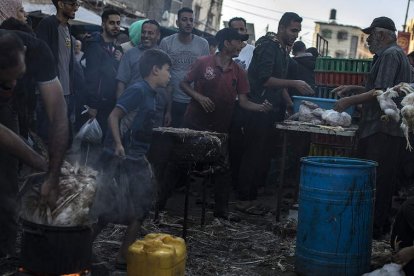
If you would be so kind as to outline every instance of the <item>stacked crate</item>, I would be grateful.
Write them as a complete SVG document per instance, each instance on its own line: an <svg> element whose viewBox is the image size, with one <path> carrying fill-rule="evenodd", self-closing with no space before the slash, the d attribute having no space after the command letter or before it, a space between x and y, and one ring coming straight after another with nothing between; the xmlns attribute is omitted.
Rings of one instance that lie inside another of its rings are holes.
<svg viewBox="0 0 414 276"><path fill-rule="evenodd" d="M315 81L316 85L315 91L317 97L334 99L337 96L331 92L335 88L341 85L359 85L363 86L365 81L366 76L370 71L372 63L372 59L345 59L325 57L320 57L316 59L315 76ZM348 157L353 156L355 145L354 137L344 137L332 135L320 134L312 134L309 155L314 156L343 156Z"/></svg>
<svg viewBox="0 0 414 276"><path fill-rule="evenodd" d="M315 74L315 79L316 85L321 86L335 87L342 85L364 85L365 77L370 71L371 67L372 59L344 59L324 57L321 57L316 59Z"/></svg>

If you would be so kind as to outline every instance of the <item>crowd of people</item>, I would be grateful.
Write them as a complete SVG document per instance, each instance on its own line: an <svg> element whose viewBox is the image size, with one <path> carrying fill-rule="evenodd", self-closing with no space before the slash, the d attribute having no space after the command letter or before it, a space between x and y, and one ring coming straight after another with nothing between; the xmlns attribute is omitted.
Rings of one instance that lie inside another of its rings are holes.
<svg viewBox="0 0 414 276"><path fill-rule="evenodd" d="M121 221L128 226L116 263L124 267L128 247L135 239L143 221L147 216L155 199L160 209L164 208L172 190L183 177L183 170L174 163L156 164L154 177L152 165L147 159L153 127L165 126L229 134L229 141L214 175L215 217L238 221L240 217L230 212L228 206L230 192L234 189L237 201L236 209L241 212L260 215L264 208L257 199L259 187L265 186L271 160L274 156L275 133L274 124L283 120L292 107L291 95L313 95L315 86L314 73L317 49L308 47L301 41L296 41L301 30L302 19L297 13L287 12L280 18L277 33L270 32L258 39L254 46L247 43L248 38L246 22L241 16L231 19L226 27L206 39L194 34L194 12L188 7L178 10L176 24L179 32L161 39L160 24L153 19L137 21L130 26L129 41L119 44L121 13L112 9L105 9L102 14L102 32L74 38L68 21L75 18L80 4L75 0L52 0L57 13L44 19L32 30L20 0L5 0L0 3L0 155L0 232L0 256L14 254L17 226L18 159L37 170L47 172L41 191L42 200L53 209L59 192L59 171L66 153L71 150L73 137L85 122L96 119L104 133L96 151L98 158L91 165L111 179L116 168L130 191L131 204L121 217L113 218L108 210L94 210L98 220L93 230L95 238L108 223ZM334 108L340 112L352 105L362 104L362 117L359 129L358 157L378 161L374 227L374 239L390 232L391 197L394 191L399 160L402 153L402 132L394 121L383 122L373 89L386 89L402 82L412 82L412 68L402 49L397 46L394 21L385 17L375 18L369 28L363 30L368 36L369 49L374 55L373 66L365 86L342 86L334 90L342 97ZM392 237L398 245L407 248L397 253L397 260L406 264L414 258L413 240L414 228L411 221L413 214L412 202L408 201L399 212ZM29 146L32 135L38 135L48 147L48 157L41 156Z"/></svg>

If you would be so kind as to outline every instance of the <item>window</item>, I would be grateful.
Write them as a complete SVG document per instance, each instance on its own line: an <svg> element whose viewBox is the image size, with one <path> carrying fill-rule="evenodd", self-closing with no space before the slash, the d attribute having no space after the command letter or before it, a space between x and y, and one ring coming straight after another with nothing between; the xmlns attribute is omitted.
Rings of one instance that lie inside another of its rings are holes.
<svg viewBox="0 0 414 276"><path fill-rule="evenodd" d="M200 16L201 6L197 5L196 4L194 12L195 22L199 22L200 20Z"/></svg>
<svg viewBox="0 0 414 276"><path fill-rule="evenodd" d="M335 58L344 58L345 56L345 52L340 50L336 50L338 51L335 51Z"/></svg>
<svg viewBox="0 0 414 276"><path fill-rule="evenodd" d="M348 38L348 32L344 31L339 31L337 34L337 39L340 40L347 40Z"/></svg>
<svg viewBox="0 0 414 276"><path fill-rule="evenodd" d="M332 38L332 30L327 29L323 29L321 32L322 37L328 39Z"/></svg>

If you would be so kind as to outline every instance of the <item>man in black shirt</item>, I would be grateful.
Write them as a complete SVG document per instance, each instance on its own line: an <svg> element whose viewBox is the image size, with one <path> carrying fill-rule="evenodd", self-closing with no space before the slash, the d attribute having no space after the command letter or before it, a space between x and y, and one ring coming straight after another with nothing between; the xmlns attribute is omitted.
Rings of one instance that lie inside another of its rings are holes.
<svg viewBox="0 0 414 276"><path fill-rule="evenodd" d="M41 188L41 194L46 203L52 208L56 205L60 168L67 145L68 133L68 123L66 115L66 107L61 86L57 77L52 55L47 45L43 42L24 32L0 30L0 45L4 46L11 41L20 39L26 47L25 56L25 67L17 66L12 62L7 61L12 51L0 51L0 123L18 134L17 118L13 98L27 83L21 82L36 82L50 121L49 130L50 141L49 146L49 165L47 177ZM0 154L0 177L1 181L0 190L0 256L14 253L17 228L16 217L17 206L16 199L18 189L17 180L18 160L9 155L5 149L1 147ZM17 70L9 70L14 66Z"/></svg>
<svg viewBox="0 0 414 276"><path fill-rule="evenodd" d="M306 95L315 93L312 89L306 82L299 80L288 80L287 77L289 56L286 47L293 44L301 30L301 26L302 18L295 13L287 12L282 17L279 23L277 34L270 32L256 42L256 46L251 63L248 70L248 76L251 88L249 96L252 102L262 103L266 100L273 105L273 111L266 113L249 113L245 129L246 148L241 161L239 181L239 199L243 201L238 205L240 210L250 209L252 203L247 201L256 200L258 187L264 186L270 163L270 156L269 151L271 144L276 142L271 140L275 122L284 120L285 106L282 93L285 88L295 88L302 94Z"/></svg>
<svg viewBox="0 0 414 276"><path fill-rule="evenodd" d="M120 24L121 20L119 11L108 9L101 14L103 31L102 33L94 33L90 38L85 41L85 52L84 54L86 63L85 74L86 87L90 117L96 118L100 125L104 138L108 125L107 121L109 116L116 103L116 98L117 82L116 78L117 72L122 55L122 47L117 44L117 37L120 33Z"/></svg>

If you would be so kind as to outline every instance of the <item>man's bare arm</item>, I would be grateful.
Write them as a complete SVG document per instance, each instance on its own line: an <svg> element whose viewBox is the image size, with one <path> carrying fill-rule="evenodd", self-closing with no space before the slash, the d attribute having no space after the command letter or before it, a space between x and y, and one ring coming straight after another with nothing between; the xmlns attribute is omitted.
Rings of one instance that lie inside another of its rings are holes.
<svg viewBox="0 0 414 276"><path fill-rule="evenodd" d="M7 152L13 155L24 162L27 165L40 171L47 171L47 163L45 159L24 142L22 138L6 127L0 123L0 150Z"/></svg>
<svg viewBox="0 0 414 276"><path fill-rule="evenodd" d="M49 167L48 176L45 182L42 186L42 195L49 205L53 208L56 203L60 170L67 148L68 140L68 125L67 110L62 88L58 79L56 78L55 80L45 83L40 84L39 87L40 92L49 121L48 139L49 143L48 147L49 157Z"/></svg>

